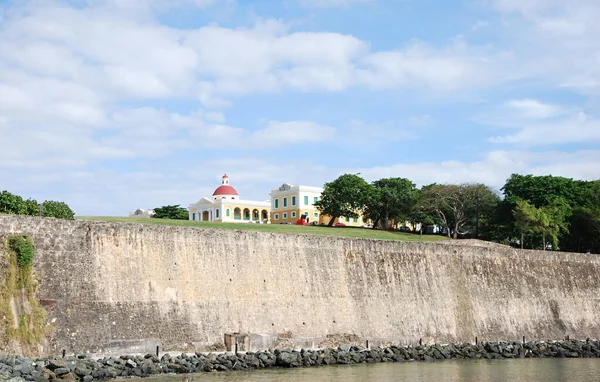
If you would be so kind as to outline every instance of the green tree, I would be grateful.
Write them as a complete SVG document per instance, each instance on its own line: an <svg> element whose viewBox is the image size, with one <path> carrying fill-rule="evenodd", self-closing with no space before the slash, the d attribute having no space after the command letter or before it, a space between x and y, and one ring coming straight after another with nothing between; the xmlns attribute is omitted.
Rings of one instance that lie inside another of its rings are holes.
<svg viewBox="0 0 600 382"><path fill-rule="evenodd" d="M325 183L321 198L315 205L322 214L330 215L331 219L327 225L332 226L337 219L342 216L350 218L357 218L362 212L365 207L375 196L374 188L361 177L354 174L344 174L331 182Z"/></svg>
<svg viewBox="0 0 600 382"><path fill-rule="evenodd" d="M534 206L525 200L520 200L516 202L516 207L513 212L515 220L515 224L521 235L520 241L521 249L525 248L524 247L524 240L525 234L533 233L538 231L538 227L540 219L539 215L539 210Z"/></svg>
<svg viewBox="0 0 600 382"><path fill-rule="evenodd" d="M22 215L26 214L27 210L26 204L22 197L13 194L5 190L0 193L0 213L5 214L13 214Z"/></svg>
<svg viewBox="0 0 600 382"><path fill-rule="evenodd" d="M565 234L561 239L561 250L573 252L587 252L600 254L600 220L599 215L595 214L590 208L582 207L576 207L573 211L572 215L568 218L569 229L569 233Z"/></svg>
<svg viewBox="0 0 600 382"><path fill-rule="evenodd" d="M512 174L502 189L504 193L504 200L500 203L495 215L494 224L494 234L496 239L504 238L508 242L514 242L513 238L519 234L514 215L505 213L515 209L518 200L526 200L536 208L545 208L540 212L546 215L546 220L541 219L540 224L546 228L539 232L538 240L544 241L547 235L555 248L559 242L562 250L579 251L589 251L597 237L595 228L600 220L600 181L594 181L590 182L555 176L539 176Z"/></svg>
<svg viewBox="0 0 600 382"><path fill-rule="evenodd" d="M546 239L550 239L553 249L558 249L559 245L559 238L561 233L568 232L568 224L567 219L571 213L571 208L563 198L557 198L547 205L537 208L527 201L523 200L517 201L517 205L514 211L515 224L521 233L521 248L523 248L524 234L539 233L542 235L542 247L545 251L547 247L547 243Z"/></svg>
<svg viewBox="0 0 600 382"><path fill-rule="evenodd" d="M65 219L70 219L70 220L74 219L74 213L71 209L67 204L63 202L55 201L49 200L51 201L43 201L43 216L47 217L51 217Z"/></svg>
<svg viewBox="0 0 600 382"><path fill-rule="evenodd" d="M456 186L452 185L432 184L431 185L423 186L421 190L421 197L420 202L421 208L421 212L426 212L436 214L439 220L439 221L446 231L446 235L450 238L451 236L450 226L452 217L452 212L449 203L450 195L456 191Z"/></svg>
<svg viewBox="0 0 600 382"><path fill-rule="evenodd" d="M576 204L581 202L581 192L577 189L586 183L568 178L553 176L539 176L512 174L505 184L502 189L506 200L515 203L518 199L526 200L538 208L549 204L557 198L562 198L570 204Z"/></svg>
<svg viewBox="0 0 600 382"><path fill-rule="evenodd" d="M39 215L39 210L40 206L36 200L30 198L24 201L25 207L25 213L26 215L35 216Z"/></svg>
<svg viewBox="0 0 600 382"><path fill-rule="evenodd" d="M595 180L581 185L581 203L574 206L571 216L567 219L569 226L569 232L563 235L561 239L561 249L566 251L581 252L587 252L600 254L600 180Z"/></svg>
<svg viewBox="0 0 600 382"><path fill-rule="evenodd" d="M491 222L500 201L500 197L490 187L480 183L467 185L466 195L468 199L466 204L467 208L467 220L464 225L464 229L473 232L473 237L480 238L483 231L484 237L488 237L491 227Z"/></svg>
<svg viewBox="0 0 600 382"><path fill-rule="evenodd" d="M437 214L446 230L449 239L452 233L454 239L458 239L458 234L469 220L475 218L482 204L489 199L493 201L493 192L486 186L482 184L466 184L457 185L449 184L444 185L436 184L429 185L422 188L422 194L421 203L425 211L427 211Z"/></svg>
<svg viewBox="0 0 600 382"><path fill-rule="evenodd" d="M562 198L556 198L547 205L544 206L539 209L539 216L540 230L542 234L542 240L544 251L546 248L546 239L550 239L552 246L555 250L559 248L559 240L561 233L568 232L568 225L567 218L571 215L572 210L568 203Z"/></svg>
<svg viewBox="0 0 600 382"><path fill-rule="evenodd" d="M365 215L373 221L373 228L376 228L382 221L385 228L387 227L389 220L393 218L396 223L409 219L416 201L417 193L417 189L414 183L407 179L403 178L383 178L372 183L374 189L371 197L366 204Z"/></svg>
<svg viewBox="0 0 600 382"><path fill-rule="evenodd" d="M165 205L167 206L158 207L154 209L155 214L151 218L167 219L184 220L189 220L189 213L187 209L182 207L179 205Z"/></svg>

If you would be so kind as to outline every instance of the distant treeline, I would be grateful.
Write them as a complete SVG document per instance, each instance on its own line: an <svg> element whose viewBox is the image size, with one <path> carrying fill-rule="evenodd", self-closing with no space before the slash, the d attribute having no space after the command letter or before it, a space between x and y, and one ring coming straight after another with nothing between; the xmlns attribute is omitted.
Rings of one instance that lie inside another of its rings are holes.
<svg viewBox="0 0 600 382"><path fill-rule="evenodd" d="M554 176L538 176L513 174L498 192L481 183L450 184L432 184L417 188L413 182L405 178L385 178L369 183L358 175L346 174L326 184L322 197L317 206L321 211L333 217L331 224L340 216L357 217L361 214L373 222L373 228L391 228L408 221L414 226L428 227L436 224L449 237L464 237L484 239L524 248L561 250L566 251L600 253L600 180L584 181Z"/></svg>
<svg viewBox="0 0 600 382"><path fill-rule="evenodd" d="M11 193L7 191L2 191L0 194L0 214L10 214L23 215L40 216L40 203L33 199L24 199L20 196ZM41 210L42 216L66 219L74 219L74 213L66 203L57 201L48 200L41 203Z"/></svg>

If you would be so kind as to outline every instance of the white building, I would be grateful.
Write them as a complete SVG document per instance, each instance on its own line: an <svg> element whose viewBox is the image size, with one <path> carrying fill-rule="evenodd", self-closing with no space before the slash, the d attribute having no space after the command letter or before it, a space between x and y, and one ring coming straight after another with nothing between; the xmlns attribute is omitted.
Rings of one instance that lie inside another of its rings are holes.
<svg viewBox="0 0 600 382"><path fill-rule="evenodd" d="M257 223L270 223L270 201L261 201L241 200L237 191L229 183L229 178L226 173L222 178L222 184L215 189L211 198L204 197L194 204L189 205L189 220L200 221L248 223L252 222Z"/></svg>
<svg viewBox="0 0 600 382"><path fill-rule="evenodd" d="M138 209L137 210L129 214L129 217L145 218L149 218L153 216L155 214L154 210L150 210Z"/></svg>

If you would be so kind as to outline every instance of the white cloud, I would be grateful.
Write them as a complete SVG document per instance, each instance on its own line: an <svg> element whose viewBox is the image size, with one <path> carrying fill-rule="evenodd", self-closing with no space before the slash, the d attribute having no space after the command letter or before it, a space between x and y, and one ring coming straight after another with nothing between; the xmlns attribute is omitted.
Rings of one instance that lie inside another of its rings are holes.
<svg viewBox="0 0 600 382"><path fill-rule="evenodd" d="M376 2L376 0L297 0L301 5L319 8L327 8L344 7L352 5L365 4L371 4Z"/></svg>
<svg viewBox="0 0 600 382"><path fill-rule="evenodd" d="M475 161L444 160L404 164L394 153L381 155L390 166L354 165L365 162L334 159L340 153L333 151L329 167L320 155L273 157L270 149L290 147L351 146L362 160L366 151L414 138L403 125L413 125L418 134L430 128L432 114L438 122L446 119L446 112L436 115L434 110L412 110L375 117L349 111L344 123L318 123L319 118L297 112L289 118L266 105L265 123L250 129L254 122L231 123L233 112L225 114L244 95L279 92L339 92L353 88L359 91L389 89L454 100L462 94L511 82L517 90L524 79L550 92L558 88L588 95L600 95L600 10L598 1L521 1L499 0L494 3L507 26L499 40L475 46L459 39L435 45L417 40L387 51L374 50L369 43L350 34L297 31L281 20L261 20L249 27L226 27L213 24L194 29L180 29L161 25L155 14L175 8L221 6L221 0L98 0L83 8L72 8L59 1L26 2L4 14L0 31L0 133L4 141L0 154L0 179L8 179L10 190L28 197L34 189L41 198L68 200L79 213L125 214L137 208L176 203L186 204L211 193L214 187L204 181L228 171L245 197L265 200L269 189L285 183L321 185L344 172L360 172L370 180L386 176L405 176L421 184L436 182L481 181L499 187L512 172L562 175L585 179L598 178L599 151L529 153L522 151L494 151ZM565 143L594 144L600 141L600 122L594 113L581 107L550 104L520 95L510 95L495 115L482 115L478 121L494 129L492 141L515 147L556 147ZM122 161L124 170L110 170L104 161L147 158L147 168L127 169L131 162ZM193 163L175 163L174 157L209 151L210 155ZM368 1L321 0L316 6L341 6ZM496 23L475 23L473 35L483 26L488 34ZM166 106L184 104L176 113Z"/></svg>
<svg viewBox="0 0 600 382"><path fill-rule="evenodd" d="M250 135L249 140L243 140L256 147L276 147L280 145L293 144L298 144L308 142L321 142L331 140L334 136L336 130L332 127L320 125L309 121L294 121L286 122L270 121L264 128L255 132Z"/></svg>
<svg viewBox="0 0 600 382"><path fill-rule="evenodd" d="M184 43L198 54L197 70L200 76L211 78L215 81L213 91L225 94L245 94L251 92L266 92L277 91L287 88L302 90L342 90L355 83L353 61L367 53L367 45L354 37L335 33L315 33L301 32L281 35L281 28L267 29L260 27L252 29L232 29L208 26L189 33Z"/></svg>
<svg viewBox="0 0 600 382"><path fill-rule="evenodd" d="M515 99L507 102L497 107L491 107L473 119L478 123L491 126L498 130L509 130L508 134L489 137L488 141L501 144L512 144L521 147L536 147L540 146L555 147L566 144L581 144L588 145L600 142L600 119L578 107L557 105L546 103L533 99Z"/></svg>
<svg viewBox="0 0 600 382"><path fill-rule="evenodd" d="M137 11L141 9L152 9L162 11L180 7L190 6L202 9L203 8L220 3L233 3L235 0L97 0L98 3L108 7L115 7L121 9L129 9Z"/></svg>
<svg viewBox="0 0 600 382"><path fill-rule="evenodd" d="M520 99L516 100L512 100L507 102L505 105L517 112L521 117L531 119L547 119L561 114L566 111L560 106L543 103L537 100L531 99Z"/></svg>
<svg viewBox="0 0 600 382"><path fill-rule="evenodd" d="M489 58L479 54L473 49L460 42L443 50L435 49L417 41L401 50L373 53L363 58L361 68L358 72L359 82L378 89L385 89L406 87L415 88L425 87L439 91L455 90L489 85L493 81L503 80L492 74L493 68L498 62L492 65ZM497 57L500 62L501 57Z"/></svg>
<svg viewBox="0 0 600 382"><path fill-rule="evenodd" d="M414 139L415 135L403 126L398 126L398 123L384 122L380 123L376 122L368 122L357 120L352 120L343 128L341 128L336 140L341 143L343 147L352 149L355 153L357 149L364 154L371 152L379 152L382 146L388 145L392 142L400 142ZM349 161L355 158L348 158Z"/></svg>
<svg viewBox="0 0 600 382"><path fill-rule="evenodd" d="M600 55L596 54L600 49L600 25L597 21L600 17L600 2L593 0L566 1L560 0L494 0L491 5L504 16L503 42L511 46L516 55L520 57L519 64L509 69L519 73L522 77L536 79L546 85L557 86L586 95L599 95L600 73Z"/></svg>
<svg viewBox="0 0 600 382"><path fill-rule="evenodd" d="M581 144L595 144L600 143L600 119L595 118L588 115L583 112L574 112L563 118L556 120L534 122L524 121L517 128L517 132L510 135L491 137L490 141L496 143L508 143L526 147L547 146L555 147L560 145L576 143Z"/></svg>
<svg viewBox="0 0 600 382"><path fill-rule="evenodd" d="M225 114L200 112L184 115L150 107L128 108L121 103L171 99L196 99L207 107L220 109L232 106L227 96L290 89L305 91L338 91L360 84L374 87L403 86L439 89L458 89L468 81L466 74L477 77L477 59L470 58L468 47L453 47L442 51L416 44L394 52L370 52L368 44L350 35L321 32L288 32L287 25L276 20L262 20L250 28L230 28L207 26L193 30L181 30L159 25L150 13L135 15L133 10L160 5L159 2L122 1L98 1L90 8L72 8L56 2L29 3L9 14L0 33L0 87L2 127L8 139L22 139L25 134L33 134L30 150L6 149L0 155L5 162L36 166L54 162L80 166L108 159L158 156L185 148L220 149L227 140L231 147L243 148L261 142L269 147L327 140L340 134L335 128L301 120L272 122L256 131L225 124ZM366 136L381 137L380 128L371 128ZM77 148L68 147L72 141L78 142ZM182 1L173 6L192 5ZM51 161L42 160L47 156L53 156Z"/></svg>
<svg viewBox="0 0 600 382"><path fill-rule="evenodd" d="M433 183L454 183L471 182L484 183L497 189L501 188L512 173L564 176L579 179L593 180L600 179L600 167L596 165L600 160L600 151L595 150L571 152L547 151L534 153L525 151L493 151L486 154L481 160L470 162L452 160L437 162L423 162L398 164L371 168L358 168L344 170L348 172L359 172L370 181L386 177L406 177L420 186Z"/></svg>
<svg viewBox="0 0 600 382"><path fill-rule="evenodd" d="M272 20L262 20L251 28L230 28L207 26L192 30L179 30L159 25L151 18L135 18L106 7L79 9L46 5L28 9L27 13L9 19L2 33L0 59L41 76L57 76L120 98L161 98L186 95L196 95L209 105L212 97L278 91L289 88L304 91L324 90L338 91L362 84L375 88L388 87L423 86L435 89L454 89L483 80L489 65L471 52L471 48L457 44L447 49L439 50L420 44L389 52L369 52L368 44L350 35L324 32L288 32L285 24ZM131 7L141 6L138 1L122 3Z"/></svg>
<svg viewBox="0 0 600 382"><path fill-rule="evenodd" d="M518 0L492 0L493 5L498 11L509 13L518 13L528 15L536 14L553 8L557 6L564 5L564 0L528 0L524 1Z"/></svg>

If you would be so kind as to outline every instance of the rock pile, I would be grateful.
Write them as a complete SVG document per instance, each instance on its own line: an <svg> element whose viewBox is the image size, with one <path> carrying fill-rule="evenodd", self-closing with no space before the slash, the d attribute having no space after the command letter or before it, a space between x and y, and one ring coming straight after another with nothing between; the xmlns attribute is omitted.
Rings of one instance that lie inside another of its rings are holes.
<svg viewBox="0 0 600 382"><path fill-rule="evenodd" d="M12 355L0 357L0 381L8 380L12 382L26 381L63 380L93 381L121 377L145 377L156 374L175 373L193 373L214 371L247 370L281 367L302 367L338 364L348 364L415 361L431 361L449 359L482 359L533 358L559 357L564 358L600 358L600 340L572 340L545 342L488 342L475 345L471 344L428 345L409 347L393 346L382 348L370 349L354 346L342 346L336 349L308 350L281 350L238 353L183 354L176 356L166 354L159 358L154 355L110 357L94 359L86 355L62 358L28 358Z"/></svg>

